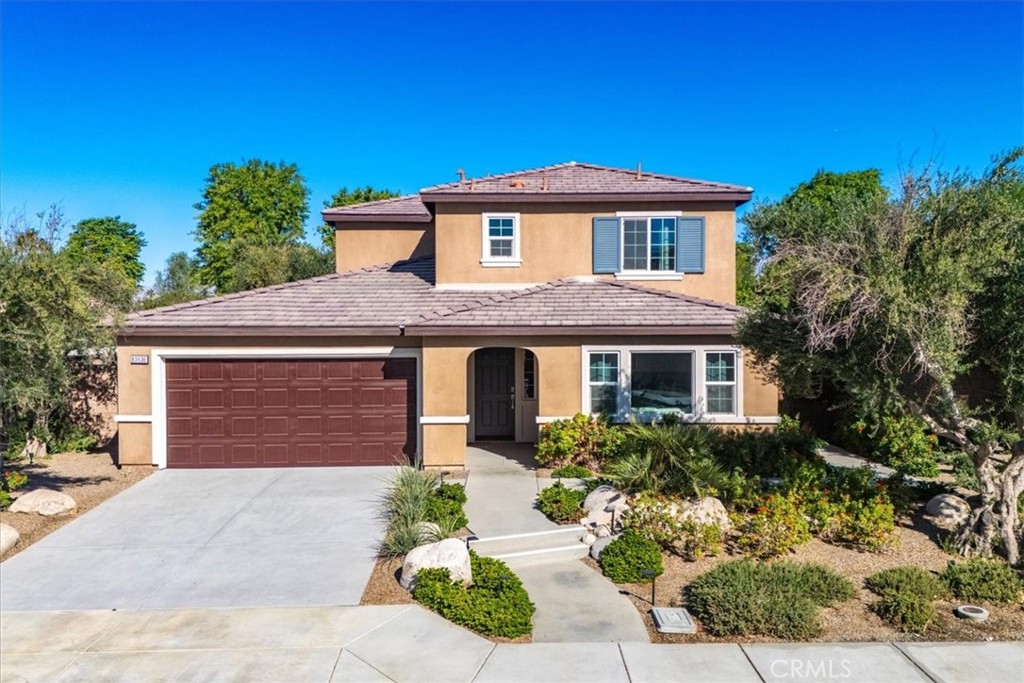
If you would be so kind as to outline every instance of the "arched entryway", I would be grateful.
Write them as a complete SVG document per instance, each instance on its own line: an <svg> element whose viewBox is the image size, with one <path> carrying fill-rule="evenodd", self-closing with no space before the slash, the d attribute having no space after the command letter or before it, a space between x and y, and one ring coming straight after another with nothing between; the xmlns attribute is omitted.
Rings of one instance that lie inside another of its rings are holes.
<svg viewBox="0 0 1024 683"><path fill-rule="evenodd" d="M467 371L467 411L470 417L468 441L510 441L534 443L538 437L536 419L538 414L539 368L536 355L529 349L514 347L489 347L476 350L469 356Z"/></svg>

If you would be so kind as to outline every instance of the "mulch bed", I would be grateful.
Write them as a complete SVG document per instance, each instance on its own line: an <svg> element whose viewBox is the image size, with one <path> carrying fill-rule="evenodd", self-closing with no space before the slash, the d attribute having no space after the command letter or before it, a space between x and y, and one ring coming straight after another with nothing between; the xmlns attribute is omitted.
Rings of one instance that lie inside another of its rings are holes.
<svg viewBox="0 0 1024 683"><path fill-rule="evenodd" d="M144 466L116 467L109 453L63 453L36 460L32 465L26 460L4 460L4 470L21 471L29 477L27 485L11 494L14 498L23 493L40 488L47 488L61 491L71 496L77 503L77 510L72 514L49 517L0 510L0 523L5 523L15 528L20 534L20 542L4 555L2 559L9 559L78 516L148 476L154 471L152 467Z"/></svg>
<svg viewBox="0 0 1024 683"><path fill-rule="evenodd" d="M935 540L938 532L919 512L896 528L900 543L882 553L871 553L825 543L815 538L783 559L798 562L816 562L832 568L850 579L861 588L857 597L833 607L821 609L822 635L812 640L819 642L890 641L959 641L1024 640L1024 605L1008 606L985 605L991 614L983 624L958 618L952 613L960 602L942 601L936 603L938 617L923 635L909 634L898 631L867 608L878 597L862 586L865 577L884 569L907 565L916 565L928 570L941 571L953 557L942 550ZM743 557L724 553L716 557L707 557L691 563L671 554L664 554L665 573L657 579L656 596L658 606L686 607L683 589L694 578L721 563ZM786 642L779 639L764 637L716 637L700 630L694 635L659 634L649 613L651 589L649 584L620 584L620 589L641 613L653 643L732 642ZM582 560L597 571L601 571L596 562L588 557Z"/></svg>

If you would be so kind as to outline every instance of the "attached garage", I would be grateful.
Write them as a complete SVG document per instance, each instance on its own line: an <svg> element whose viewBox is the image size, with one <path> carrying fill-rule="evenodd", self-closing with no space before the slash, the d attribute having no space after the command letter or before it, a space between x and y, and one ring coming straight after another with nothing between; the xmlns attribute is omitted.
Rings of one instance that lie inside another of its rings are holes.
<svg viewBox="0 0 1024 683"><path fill-rule="evenodd" d="M416 360L412 358L353 359L349 358L237 358L167 358L165 365L167 467L177 468L275 467L385 465L411 461L416 452L417 414Z"/></svg>

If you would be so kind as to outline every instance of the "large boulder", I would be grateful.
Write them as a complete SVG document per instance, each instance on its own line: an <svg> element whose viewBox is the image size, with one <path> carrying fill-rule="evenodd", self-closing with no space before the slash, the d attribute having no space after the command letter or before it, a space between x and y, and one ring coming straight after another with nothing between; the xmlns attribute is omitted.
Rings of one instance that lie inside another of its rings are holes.
<svg viewBox="0 0 1024 683"><path fill-rule="evenodd" d="M937 525L952 528L959 527L967 518L971 510L970 505L966 500L951 494L939 494L928 501L925 508L926 514L932 517Z"/></svg>
<svg viewBox="0 0 1024 683"><path fill-rule="evenodd" d="M448 569L452 579L468 586L472 583L472 573L469 553L464 541L452 538L420 546L409 552L406 556L402 568L400 582L403 587L410 591L414 588L416 576L421 569L430 568L443 568Z"/></svg>
<svg viewBox="0 0 1024 683"><path fill-rule="evenodd" d="M48 489L36 489L20 495L9 508L11 512L20 513L38 514L44 516L52 516L72 512L77 506L76 502L68 495L59 491Z"/></svg>
<svg viewBox="0 0 1024 683"><path fill-rule="evenodd" d="M0 523L0 554L4 554L18 543L20 539L20 533L13 527L6 524Z"/></svg>
<svg viewBox="0 0 1024 683"><path fill-rule="evenodd" d="M588 513L596 509L605 509L611 503L625 498L622 494L611 486L603 485L594 489L585 499L583 505L583 509Z"/></svg>
<svg viewBox="0 0 1024 683"><path fill-rule="evenodd" d="M679 513L679 519L683 521L689 520L702 525L716 525L723 531L729 530L731 525L727 510L724 505L719 499L710 496L695 500L683 502Z"/></svg>
<svg viewBox="0 0 1024 683"><path fill-rule="evenodd" d="M597 539L590 547L590 556L596 561L598 561L605 548L618 538L620 538L618 534L614 535L610 535Z"/></svg>

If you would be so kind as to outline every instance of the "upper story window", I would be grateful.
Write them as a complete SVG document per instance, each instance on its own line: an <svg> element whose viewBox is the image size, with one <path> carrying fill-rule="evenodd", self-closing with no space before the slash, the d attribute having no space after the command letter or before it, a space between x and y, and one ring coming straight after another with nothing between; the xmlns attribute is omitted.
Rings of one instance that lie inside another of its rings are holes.
<svg viewBox="0 0 1024 683"><path fill-rule="evenodd" d="M521 264L520 251L520 217L518 213L506 214L483 214L482 229L482 250L481 265L485 266L506 267L514 267Z"/></svg>
<svg viewBox="0 0 1024 683"><path fill-rule="evenodd" d="M644 217L642 218L624 218L622 222L623 244L623 255L622 270L627 272L631 271L642 272L676 272L676 217Z"/></svg>

